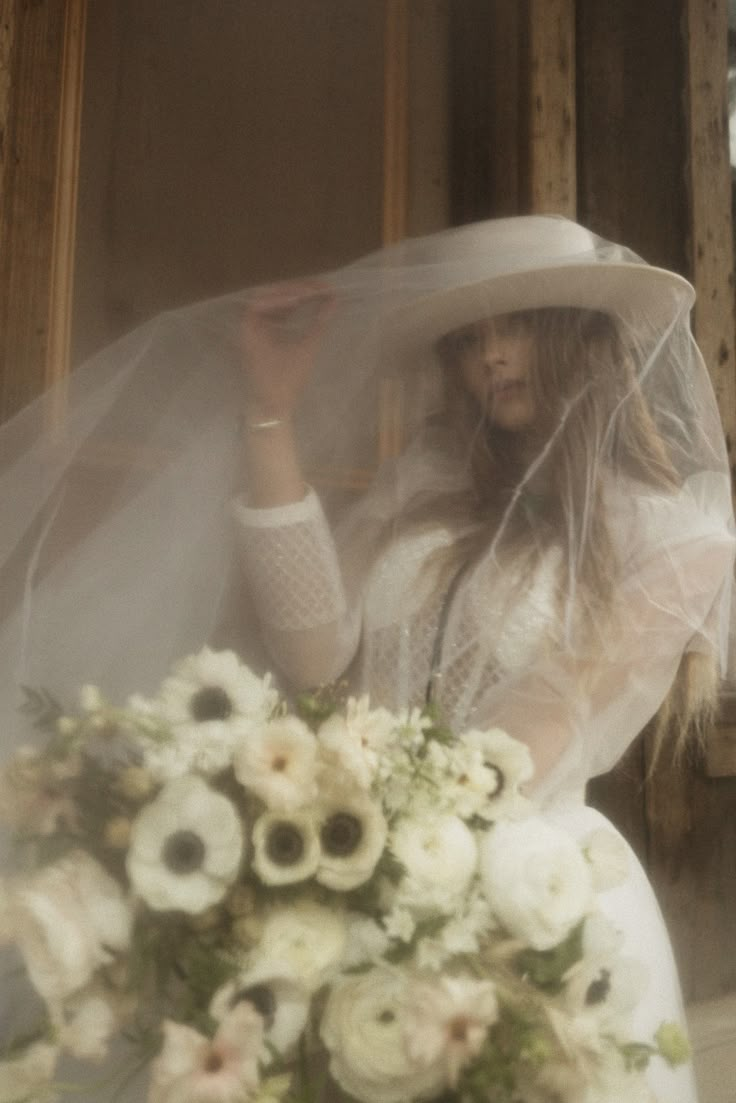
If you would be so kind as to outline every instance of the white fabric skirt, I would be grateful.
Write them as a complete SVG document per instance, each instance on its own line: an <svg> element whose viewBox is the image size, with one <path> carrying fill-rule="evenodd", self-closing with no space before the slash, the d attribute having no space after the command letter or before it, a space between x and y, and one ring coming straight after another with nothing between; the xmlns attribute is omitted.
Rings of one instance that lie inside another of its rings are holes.
<svg viewBox="0 0 736 1103"><path fill-rule="evenodd" d="M650 883L638 859L624 838L604 815L576 799L554 804L546 813L581 842L594 831L603 827L615 833L625 846L629 857L629 875L625 882L599 894L598 899L602 910L609 920L624 936L623 953L639 960L648 970L648 987L633 1016L632 1039L649 1042L663 1020L676 1022L686 1031L685 1013L675 960L665 922ZM697 1103L698 1097L692 1063L672 1069L660 1058L652 1058L647 1075L657 1103Z"/></svg>

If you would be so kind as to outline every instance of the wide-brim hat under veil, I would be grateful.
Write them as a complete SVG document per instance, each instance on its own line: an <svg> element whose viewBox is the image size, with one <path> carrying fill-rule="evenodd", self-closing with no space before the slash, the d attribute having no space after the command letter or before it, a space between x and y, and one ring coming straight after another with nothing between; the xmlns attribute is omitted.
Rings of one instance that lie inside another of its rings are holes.
<svg viewBox="0 0 736 1103"><path fill-rule="evenodd" d="M230 643L268 663L258 648L259 628L237 560L232 502L248 490L241 435L248 416L242 364L242 318L257 288L164 313L99 353L74 373L66 386L39 399L0 431L0 550L3 731L9 747L28 736L16 714L22 686L43 686L67 702L82 682L99 683L117 700L133 690L149 691L176 658L209 643ZM617 432L632 404L644 400L652 431L668 456L674 486L708 472L718 481L721 510L728 469L719 418L710 383L688 326L694 291L681 277L649 266L633 254L561 218L532 216L481 223L398 244L319 278L319 286L336 300L296 422L306 478L323 491L329 514L352 548L373 549L391 533L426 516L435 495L451 494L468 483L470 441L460 441L455 456L438 458L437 425L442 419L442 370L435 346L441 334L482 317L543 307L580 307L616 317L631 370L603 424L578 422L577 465L593 474L558 491L568 545L565 593L572 602L590 524L591 498L579 497L603 469L612 484L624 467L626 434ZM373 489L384 430L375 412L398 390L389 420L403 409L404 455L386 465ZM566 395L559 423L519 475L520 485L536 470L591 387ZM285 341L294 340L305 320L299 314L283 320ZM707 631L714 646L722 643L724 618L712 615Z"/></svg>
<svg viewBox="0 0 736 1103"><path fill-rule="evenodd" d="M413 264L427 263L427 288L403 308L397 309L387 324L387 338L392 337L398 352L408 358L431 346L443 335L484 318L533 309L574 307L611 313L636 327L643 325L666 330L681 313L685 303L692 305L695 291L683 277L664 269L644 264L625 247L602 241L585 228L562 217L530 216L489 221L452 230L412 244ZM432 286L432 273L441 267L442 279Z"/></svg>

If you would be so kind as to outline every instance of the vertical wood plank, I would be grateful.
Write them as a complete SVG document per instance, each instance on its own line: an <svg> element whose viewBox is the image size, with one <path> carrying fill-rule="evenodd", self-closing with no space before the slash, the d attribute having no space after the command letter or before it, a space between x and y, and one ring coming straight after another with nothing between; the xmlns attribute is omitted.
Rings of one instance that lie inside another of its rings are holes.
<svg viewBox="0 0 736 1103"><path fill-rule="evenodd" d="M408 193L407 229L412 236L431 233L447 226L449 218L449 26L451 0L422 0L412 4L409 11L408 106Z"/></svg>
<svg viewBox="0 0 736 1103"><path fill-rule="evenodd" d="M694 319L697 338L710 372L727 438L733 471L736 457L736 373L734 357L735 324L733 274L733 247L727 101L727 51L728 11L727 0L686 0L685 17L687 52L687 118L688 140L687 179L689 198L689 235L691 259L691 276L697 291Z"/></svg>
<svg viewBox="0 0 736 1103"><path fill-rule="evenodd" d="M534 212L563 214L574 219L577 210L576 140L575 0L529 0L526 41L528 53L527 140L525 152L527 160L527 209Z"/></svg>
<svg viewBox="0 0 736 1103"><path fill-rule="evenodd" d="M56 176L65 27L65 5L51 0L39 0L33 4L7 0L3 7L4 97L0 101L0 121L4 126L0 166L2 203L0 213L0 418L8 417L44 389L49 317L51 258L54 229Z"/></svg>
<svg viewBox="0 0 736 1103"><path fill-rule="evenodd" d="M408 206L408 163L409 157L408 134L409 46L409 0L385 0L384 91L383 242L387 244L400 240L406 235Z"/></svg>
<svg viewBox="0 0 736 1103"><path fill-rule="evenodd" d="M650 262L687 274L686 237L687 217L684 172L685 144L682 98L684 87L684 51L681 28L682 0L616 0L578 0L576 37L578 81L577 112L578 170L578 210L580 221L609 239L623 241Z"/></svg>
<svg viewBox="0 0 736 1103"><path fill-rule="evenodd" d="M451 119L450 161L451 217L455 224L493 216L499 217L519 213L521 206L520 184L525 133L522 116L521 75L522 58L521 37L525 21L525 3L518 0L452 0L450 12L450 49Z"/></svg>
<svg viewBox="0 0 736 1103"><path fill-rule="evenodd" d="M647 787L647 810L650 827L650 861L666 914L670 918L683 976L684 989L689 1000L711 998L736 989L736 967L731 950L736 916L736 778L708 776L708 753L718 760L718 728L709 735L705 748L683 765L665 759ZM683 0L685 151L687 210L686 236L688 243L689 276L697 291L694 319L696 335L712 377L726 433L733 471L733 445L736 429L736 379L734 375L734 323L732 222L727 117L727 0Z"/></svg>
<svg viewBox="0 0 736 1103"><path fill-rule="evenodd" d="M672 0L651 0L645 5L638 0L578 0L576 18L578 213L580 221L603 236L629 245L651 262L686 273L686 203L684 173L684 122L682 118L682 90L684 86L684 57L679 21L680 0L674 12ZM589 784L589 799L620 827L642 860L649 863L652 826L647 798L660 784L666 801L669 790L669 779L656 774L656 785L646 786L647 758L645 740L640 738L617 769ZM658 890L664 891L668 874L654 869Z"/></svg>
<svg viewBox="0 0 736 1103"><path fill-rule="evenodd" d="M50 270L48 337L44 383L47 387L65 380L70 370L70 359L77 201L78 189L86 10L86 0L67 0L61 68L60 111L56 163L56 180ZM63 391L60 387L55 417L57 422L63 417Z"/></svg>

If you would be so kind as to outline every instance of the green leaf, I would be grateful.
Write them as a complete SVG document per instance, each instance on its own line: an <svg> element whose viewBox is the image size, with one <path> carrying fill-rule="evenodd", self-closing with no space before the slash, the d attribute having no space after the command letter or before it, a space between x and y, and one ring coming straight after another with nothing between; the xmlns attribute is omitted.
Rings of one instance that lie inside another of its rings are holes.
<svg viewBox="0 0 736 1103"><path fill-rule="evenodd" d="M515 966L520 975L525 977L538 988L553 994L560 991L563 985L563 979L568 970L582 958L582 937L583 923L581 922L570 933L564 941L554 948L544 951L529 949L522 950L514 959Z"/></svg>
<svg viewBox="0 0 736 1103"><path fill-rule="evenodd" d="M44 730L56 734L58 720L65 713L58 700L48 691L44 689L22 685L20 688L26 698L19 707L20 713L30 718L34 727L39 730Z"/></svg>

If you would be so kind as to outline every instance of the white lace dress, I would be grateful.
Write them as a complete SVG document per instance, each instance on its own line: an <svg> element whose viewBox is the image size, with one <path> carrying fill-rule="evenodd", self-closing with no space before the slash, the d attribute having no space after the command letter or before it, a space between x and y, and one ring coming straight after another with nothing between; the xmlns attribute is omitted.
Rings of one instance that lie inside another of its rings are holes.
<svg viewBox="0 0 736 1103"><path fill-rule="evenodd" d="M254 510L239 502L235 505L242 559L274 663L295 685L311 685L341 676L350 665L353 685L389 708L423 701L433 665L438 669L434 697L454 731L498 724L530 745L537 770L536 796L553 816L581 838L608 820L583 804L587 779L610 768L658 708L674 677L683 649L708 632L734 553L728 486L722 476L705 474L691 478L677 495L665 496L633 482L607 487L606 504L619 564L615 597L618 637L603 640L596 658L571 663L554 595L562 566L562 550L551 546L521 587L514 570L483 560L462 575L447 607L438 655L438 632L445 602L431 570L431 555L455 536L444 527L426 527L386 543L360 566L341 560L316 495L311 490L303 501L277 509ZM664 923L645 874L631 851L629 880L603 895L604 908L630 944L624 950L646 962L651 980L634 1025L642 1038L650 1036L662 1020L683 1018L677 975ZM659 1103L694 1103L697 1096L689 1067L672 1073L657 1061L650 1078Z"/></svg>

